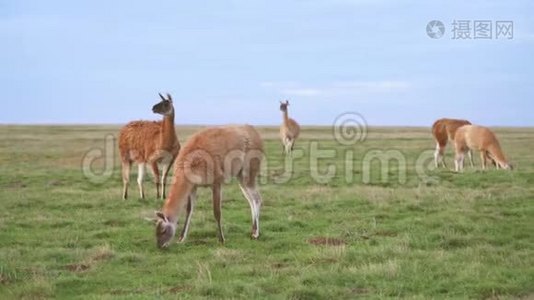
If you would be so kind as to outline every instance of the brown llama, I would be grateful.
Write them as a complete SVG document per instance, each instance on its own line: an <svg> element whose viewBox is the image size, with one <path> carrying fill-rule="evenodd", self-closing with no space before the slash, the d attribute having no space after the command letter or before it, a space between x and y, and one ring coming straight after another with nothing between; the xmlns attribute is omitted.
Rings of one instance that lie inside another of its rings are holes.
<svg viewBox="0 0 534 300"><path fill-rule="evenodd" d="M283 122L280 128L280 136L282 141L283 147L283 151L287 154L291 155L295 142L299 135L300 131L300 127L298 123L293 119L288 117L288 109L289 103L287 99L285 102L280 101L280 109L283 113Z"/></svg>
<svg viewBox="0 0 534 300"><path fill-rule="evenodd" d="M152 110L154 113L163 115L163 121L134 121L127 124L121 129L119 137L119 145L122 167L123 189L123 199L127 199L128 195L128 186L130 169L132 162L138 163L138 176L137 181L139 188L141 198L144 198L143 180L146 163L150 166L153 175L157 193L157 198L164 198L166 181L169 170L180 149L180 144L176 136L174 124L174 118L175 116L172 98L168 93L166 98L159 94L161 101L153 106ZM162 167L160 179L158 164Z"/></svg>
<svg viewBox="0 0 534 300"><path fill-rule="evenodd" d="M436 120L432 126L432 133L436 142L436 149L434 155L435 167L437 168L441 161L442 166L446 168L444 157L444 152L448 141L453 141L456 133L457 129L462 126L471 124L472 123L466 120L454 119L443 118ZM469 150L468 155L470 163L473 168L474 165L472 157L472 154Z"/></svg>
<svg viewBox="0 0 534 300"><path fill-rule="evenodd" d="M217 224L219 241L224 244L224 238L221 221L222 184L228 182L233 178L237 178L242 192L249 203L252 217L252 238L256 240L259 236L259 217L262 200L257 188L256 181L260 171L261 162L263 157L263 142L257 131L251 125L213 127L202 130L190 137L180 152L174 165L174 175L173 184L161 211L156 212L156 229L157 247L166 248L175 234L179 214L186 205L186 213L184 225L178 242L183 242L187 236L194 204L196 199L196 191L199 186L211 187L214 214Z"/></svg>
<svg viewBox="0 0 534 300"><path fill-rule="evenodd" d="M458 172L463 170L463 162L465 153L470 150L476 150L480 151L482 165L482 169L486 169L486 163L488 159L494 161L496 164L497 168L512 169L512 167L506 159L499 143L494 133L487 127L472 125L465 125L457 129L454 140L456 157L455 158L455 170Z"/></svg>

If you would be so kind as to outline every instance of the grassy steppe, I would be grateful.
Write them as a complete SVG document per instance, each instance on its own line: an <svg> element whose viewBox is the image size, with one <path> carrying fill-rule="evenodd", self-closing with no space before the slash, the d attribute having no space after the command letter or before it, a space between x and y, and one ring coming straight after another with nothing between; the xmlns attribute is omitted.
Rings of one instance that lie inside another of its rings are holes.
<svg viewBox="0 0 534 300"><path fill-rule="evenodd" d="M496 131L505 152L516 168L512 173L500 170L479 171L467 167L464 174L428 168L433 143L428 128L370 128L366 140L343 146L332 137L332 128L306 126L298 143L290 179L284 181L284 162L276 128L259 128L266 141L267 169L260 188L264 199L261 218L261 237L258 241L249 240L250 210L236 184L227 185L223 192L223 225L227 241L225 245L218 244L209 190L200 189L188 240L163 252L155 247L154 226L144 219L162 206L149 177L145 183L148 199L138 200L133 168L129 201L121 201L120 168L115 144L110 146L112 160L98 159L92 165L96 173L111 162L113 167L111 176L99 183L91 180L82 173L83 158L91 150L105 149L105 136L117 136L118 126L0 126L0 299L39 298L90 298L95 299L146 298L286 298L300 299L369 297L443 298L534 298L534 128L500 128ZM387 168L377 160L364 159L374 150L387 152L394 157ZM182 142L198 128L178 126L177 131ZM310 162L312 147L327 151L322 153L329 157ZM337 170L331 177L313 175L326 173L329 167ZM452 166L452 151L449 147L446 160ZM369 161L370 172L366 173L361 161Z"/></svg>

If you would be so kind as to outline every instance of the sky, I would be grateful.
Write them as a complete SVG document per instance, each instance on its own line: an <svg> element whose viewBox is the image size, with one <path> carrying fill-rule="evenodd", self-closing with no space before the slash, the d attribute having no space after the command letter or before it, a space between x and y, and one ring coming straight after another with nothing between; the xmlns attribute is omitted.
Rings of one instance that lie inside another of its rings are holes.
<svg viewBox="0 0 534 300"><path fill-rule="evenodd" d="M362 0L236 1L53 1L16 1L0 0L0 124L44 124L57 123L122 124L132 120L157 120L161 117L152 113L151 108L159 100L158 92L172 94L176 113L175 124L210 124L245 123L261 125L275 125L281 123L280 100L290 99L289 114L301 124L328 125L345 112L357 112L371 125L429 126L439 117L465 118L474 123L491 126L534 126L534 1L408 1ZM492 25L492 39L470 39L454 39L454 20L468 20L472 29L475 20L488 20ZM496 21L513 21L513 39L496 38ZM432 39L426 33L427 24L432 20L441 20L446 31L440 39Z"/></svg>

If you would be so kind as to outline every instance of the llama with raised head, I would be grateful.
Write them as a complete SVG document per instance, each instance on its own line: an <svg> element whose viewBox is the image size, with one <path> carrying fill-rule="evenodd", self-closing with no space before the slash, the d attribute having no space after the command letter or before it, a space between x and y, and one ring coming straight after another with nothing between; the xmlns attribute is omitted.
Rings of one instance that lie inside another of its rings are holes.
<svg viewBox="0 0 534 300"><path fill-rule="evenodd" d="M288 109L289 103L287 99L285 102L280 101L280 109L283 113L283 122L280 128L280 135L283 146L283 149L286 154L291 154L292 150L293 150L294 144L299 135L300 131L300 127L298 123L293 119L288 117Z"/></svg>
<svg viewBox="0 0 534 300"><path fill-rule="evenodd" d="M260 168L263 157L263 142L257 131L250 125L214 127L202 130L191 136L181 150L174 165L174 177L172 186L161 211L156 212L156 231L157 247L166 248L175 234L179 215L182 210L186 208L185 222L178 242L184 241L188 233L193 209L196 198L196 191L198 186L206 186L211 188L214 214L217 224L219 241L224 244L224 238L221 221L222 184L236 177L244 197L249 201L252 218L252 238L256 240L259 236L259 218L262 199L257 188L256 180L260 172Z"/></svg>
<svg viewBox="0 0 534 300"><path fill-rule="evenodd" d="M438 167L440 162L445 169L446 167L444 156L444 152L448 141L453 141L456 133L457 129L465 125L472 125L468 120L441 118L443 119L436 120L432 126L432 133L434 138L436 142L436 149L434 155L435 166ZM469 150L468 154L472 168L474 165L471 153Z"/></svg>
<svg viewBox="0 0 534 300"><path fill-rule="evenodd" d="M119 135L119 147L122 166L123 190L123 199L127 199L128 195L128 186L131 164L135 161L138 165L138 175L137 182L139 187L140 197L144 199L143 179L145 171L145 165L149 165L155 180L157 198L165 196L166 181L169 170L180 149L180 144L176 136L174 124L175 114L171 96L168 93L166 98L160 94L161 101L153 106L152 110L154 113L163 115L163 121L134 121L129 123L122 128ZM158 163L162 167L160 176Z"/></svg>

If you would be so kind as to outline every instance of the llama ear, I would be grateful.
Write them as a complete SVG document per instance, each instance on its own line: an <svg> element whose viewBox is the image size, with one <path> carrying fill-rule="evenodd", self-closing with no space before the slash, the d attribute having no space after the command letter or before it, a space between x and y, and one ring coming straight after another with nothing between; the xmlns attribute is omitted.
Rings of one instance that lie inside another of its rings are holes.
<svg viewBox="0 0 534 300"><path fill-rule="evenodd" d="M172 98L170 94L169 93L165 94L167 95L167 100L171 102L172 102Z"/></svg>
<svg viewBox="0 0 534 300"><path fill-rule="evenodd" d="M162 94L160 93L158 93L158 94L162 100L166 100Z"/></svg>
<svg viewBox="0 0 534 300"><path fill-rule="evenodd" d="M166 222L168 222L168 220L166 216L161 212L159 211L155 211L155 213L157 217L158 218Z"/></svg>
<svg viewBox="0 0 534 300"><path fill-rule="evenodd" d="M153 224L156 224L158 220L158 218L152 218L147 217L143 218L144 220Z"/></svg>
<svg viewBox="0 0 534 300"><path fill-rule="evenodd" d="M289 104L288 100L285 100L285 104L288 105L289 105Z"/></svg>

